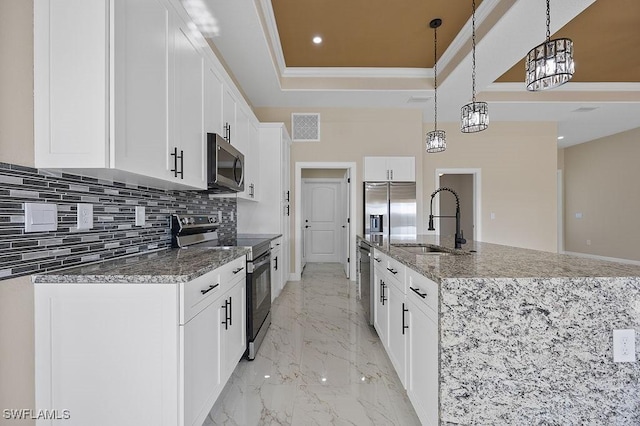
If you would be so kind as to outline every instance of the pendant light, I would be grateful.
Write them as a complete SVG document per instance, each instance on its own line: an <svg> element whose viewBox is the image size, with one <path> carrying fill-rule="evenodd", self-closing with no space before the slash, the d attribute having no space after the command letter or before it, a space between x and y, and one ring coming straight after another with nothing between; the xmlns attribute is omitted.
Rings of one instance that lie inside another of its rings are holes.
<svg viewBox="0 0 640 426"><path fill-rule="evenodd" d="M572 77L574 73L573 48L573 42L567 38L563 38L550 40L550 0L546 0L546 41L529 51L525 60L525 79L527 91L538 91L550 89L557 87L569 81Z"/></svg>
<svg viewBox="0 0 640 426"><path fill-rule="evenodd" d="M488 108L488 104L485 102L476 102L476 50L475 27L475 0L472 0L472 102L465 105L461 108L461 131L464 133L473 133L482 131L487 129L489 123Z"/></svg>
<svg viewBox="0 0 640 426"><path fill-rule="evenodd" d="M434 113L434 130L427 133L426 136L426 151L429 153L435 153L444 151L446 148L446 135L444 130L437 130L437 28L442 24L442 20L438 18L431 20L429 26L434 29L434 106L435 104Z"/></svg>

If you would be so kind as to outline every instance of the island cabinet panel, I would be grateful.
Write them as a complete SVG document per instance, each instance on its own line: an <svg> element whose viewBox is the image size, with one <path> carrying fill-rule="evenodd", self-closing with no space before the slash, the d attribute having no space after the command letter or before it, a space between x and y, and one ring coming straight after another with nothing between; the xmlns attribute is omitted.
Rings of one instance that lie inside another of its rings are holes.
<svg viewBox="0 0 640 426"><path fill-rule="evenodd" d="M271 241L271 295L272 301L278 297L284 286L282 247L282 237L280 237Z"/></svg>
<svg viewBox="0 0 640 426"><path fill-rule="evenodd" d="M406 386L408 396L415 410L423 425L434 426L438 425L438 397L439 381L438 344L439 338L437 316L427 308L419 296L409 293L407 297L408 301L408 322L409 328L407 374L408 379Z"/></svg>
<svg viewBox="0 0 640 426"><path fill-rule="evenodd" d="M176 426L202 424L246 349L246 284L245 255L191 281L159 284L141 282L129 283L49 283L35 284L35 352L36 406L68 409L72 417L64 423L71 425L110 425L135 426L145 424ZM53 419L40 419L38 425L53 425Z"/></svg>
<svg viewBox="0 0 640 426"><path fill-rule="evenodd" d="M407 386L407 350L409 338L408 327L408 321L406 297L394 284L388 287L389 307L388 354L391 361L401 382L406 389Z"/></svg>
<svg viewBox="0 0 640 426"><path fill-rule="evenodd" d="M388 279L381 266L377 262L374 268L374 295L374 327L385 348L388 352L389 306L388 298L389 296Z"/></svg>

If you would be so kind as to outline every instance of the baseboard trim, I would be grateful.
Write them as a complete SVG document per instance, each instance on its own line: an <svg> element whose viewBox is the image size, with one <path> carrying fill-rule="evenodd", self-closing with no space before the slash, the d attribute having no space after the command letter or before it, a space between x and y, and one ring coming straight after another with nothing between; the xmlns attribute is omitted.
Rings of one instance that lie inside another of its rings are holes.
<svg viewBox="0 0 640 426"><path fill-rule="evenodd" d="M616 258L590 254L576 252L564 251L563 254L573 255L575 256L588 258L615 262L628 264L635 265L640 265L640 261L633 260L629 259Z"/></svg>

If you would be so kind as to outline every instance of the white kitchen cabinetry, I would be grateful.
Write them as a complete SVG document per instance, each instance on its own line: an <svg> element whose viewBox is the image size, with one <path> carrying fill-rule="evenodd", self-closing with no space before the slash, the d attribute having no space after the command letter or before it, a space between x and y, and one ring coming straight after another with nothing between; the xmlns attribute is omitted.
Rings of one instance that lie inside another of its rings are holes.
<svg viewBox="0 0 640 426"><path fill-rule="evenodd" d="M406 389L407 379L407 350L409 337L408 332L408 324L406 296L391 280L391 284L388 288L388 314L389 318L388 341L388 351L389 357L399 377L402 384Z"/></svg>
<svg viewBox="0 0 640 426"><path fill-rule="evenodd" d="M232 144L234 144L237 130L236 125L237 114L236 107L236 101L235 97L231 91L230 88L225 86L223 91L222 106L223 131L222 135L226 140Z"/></svg>
<svg viewBox="0 0 640 426"><path fill-rule="evenodd" d="M388 300L389 296L388 279L382 265L382 254L376 250L374 252L374 301L374 327L386 350L388 351L389 339L388 341L389 319L389 304Z"/></svg>
<svg viewBox="0 0 640 426"><path fill-rule="evenodd" d="M368 156L364 158L364 181L404 181L415 182L415 157L378 157Z"/></svg>
<svg viewBox="0 0 640 426"><path fill-rule="evenodd" d="M74 0L63 1L35 0L34 5L34 111L35 165L40 168L58 169L115 180L167 188L202 189L206 187L205 164L205 128L221 133L223 129L217 121L223 118L222 95L233 97L233 87L227 86L225 91L211 83L213 70L220 83L230 81L220 66L209 64L218 62L209 48L200 46L203 40L190 29L188 16L178 0L96 1ZM235 98L231 110L235 126ZM210 108L216 108L218 114L208 115Z"/></svg>
<svg viewBox="0 0 640 426"><path fill-rule="evenodd" d="M438 296L436 283L407 268L409 289L407 296L409 310L408 315L409 326L408 371L407 393L414 408L423 425L438 426L438 385L439 381L438 358L438 343L439 339L437 313Z"/></svg>
<svg viewBox="0 0 640 426"><path fill-rule="evenodd" d="M271 241L271 297L272 301L278 297L284 285L284 277L282 265L283 256L282 255L282 236Z"/></svg>
<svg viewBox="0 0 640 426"><path fill-rule="evenodd" d="M36 407L66 408L72 416L64 424L72 425L201 425L219 395L245 349L246 279L245 260L243 256L187 283L171 284L68 284L35 284L35 361ZM227 329L220 319L221 308L227 300L231 305L228 314L232 318ZM54 419L39 419L37 425L54 424Z"/></svg>
<svg viewBox="0 0 640 426"><path fill-rule="evenodd" d="M244 191L238 194L238 198L251 201L259 201L257 190L260 179L259 139L258 123L252 120L250 114L244 112L241 108L237 108L237 136L234 140L234 145L245 155L244 180Z"/></svg>
<svg viewBox="0 0 640 426"><path fill-rule="evenodd" d="M290 203L290 152L291 140L283 123L261 123L259 129L259 165L260 201L255 203L239 202L237 206L238 233L282 234L282 271L284 275L283 280L287 281L289 277L290 265Z"/></svg>

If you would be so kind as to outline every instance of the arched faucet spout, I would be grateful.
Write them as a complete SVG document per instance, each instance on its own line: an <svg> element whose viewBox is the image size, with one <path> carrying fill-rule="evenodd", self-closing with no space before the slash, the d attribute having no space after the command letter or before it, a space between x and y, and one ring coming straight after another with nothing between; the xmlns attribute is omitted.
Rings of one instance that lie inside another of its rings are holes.
<svg viewBox="0 0 640 426"><path fill-rule="evenodd" d="M460 207L459 198L457 194L453 189L446 187L442 187L437 189L431 194L429 219L428 226L428 231L435 231L433 219L434 217L445 218L455 218L456 222L455 241L455 249L462 249L462 244L466 244L466 240L463 236L463 232L460 228ZM442 191L446 191L450 192L455 196L456 202L456 211L455 216L445 216L441 215L435 216L433 214L433 200L436 194Z"/></svg>

